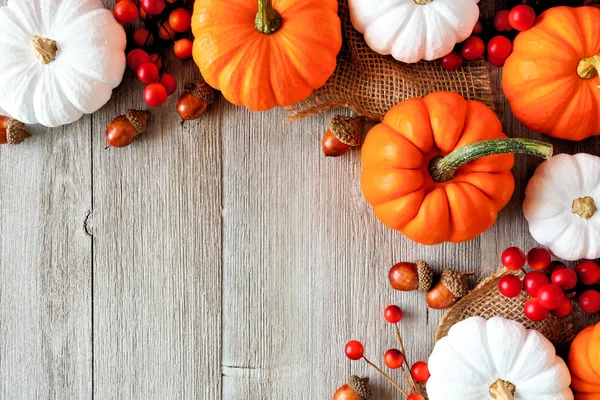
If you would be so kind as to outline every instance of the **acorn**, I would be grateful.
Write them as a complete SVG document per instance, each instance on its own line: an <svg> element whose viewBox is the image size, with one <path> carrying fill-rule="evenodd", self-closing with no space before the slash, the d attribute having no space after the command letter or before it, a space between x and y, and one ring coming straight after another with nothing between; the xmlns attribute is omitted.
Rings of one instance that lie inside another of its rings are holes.
<svg viewBox="0 0 600 400"><path fill-rule="evenodd" d="M468 292L468 284L467 275L447 268L444 268L439 282L430 290L426 293L427 303L430 308L437 309L445 309L451 306L460 298L465 296Z"/></svg>
<svg viewBox="0 0 600 400"><path fill-rule="evenodd" d="M355 117L338 116L332 117L329 123L329 128L322 139L322 147L325 157L338 157L348 152L350 148L360 146L362 142L363 118L359 116Z"/></svg>
<svg viewBox="0 0 600 400"><path fill-rule="evenodd" d="M425 293L431 288L433 281L433 271L426 262L422 260L419 260L415 263L403 262L395 264L390 270L388 276L392 288L401 291L411 291L418 290Z"/></svg>
<svg viewBox="0 0 600 400"><path fill-rule="evenodd" d="M138 135L146 131L149 117L149 112L130 109L123 115L117 117L110 122L105 131L106 139L109 146L114 147L125 147L131 144L136 139Z"/></svg>
<svg viewBox="0 0 600 400"><path fill-rule="evenodd" d="M206 111L209 105L215 102L215 94L213 88L208 85L204 80L193 80L185 84L185 91L179 98L177 102L177 111L183 121L195 120L201 117Z"/></svg>
<svg viewBox="0 0 600 400"><path fill-rule="evenodd" d="M27 138L32 136L23 123L13 118L5 116L0 116L0 144L7 144L16 145L21 143Z"/></svg>
<svg viewBox="0 0 600 400"><path fill-rule="evenodd" d="M360 378L357 376L351 376L348 381L348 383L340 387L335 393L332 400L365 400L371 398L372 394L371 389L368 383L369 378Z"/></svg>

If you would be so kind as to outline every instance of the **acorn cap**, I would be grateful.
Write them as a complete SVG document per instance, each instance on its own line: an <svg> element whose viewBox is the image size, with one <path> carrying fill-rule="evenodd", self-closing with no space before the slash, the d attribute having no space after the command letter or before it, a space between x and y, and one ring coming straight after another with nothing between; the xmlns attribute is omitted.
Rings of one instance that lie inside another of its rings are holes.
<svg viewBox="0 0 600 400"><path fill-rule="evenodd" d="M23 123L13 118L8 118L6 125L6 134L7 144L16 145L21 143L27 138L31 137L32 135Z"/></svg>
<svg viewBox="0 0 600 400"><path fill-rule="evenodd" d="M329 129L339 141L347 145L354 147L360 146L362 143L363 119L362 117L349 117L337 115L332 117L329 123Z"/></svg>
<svg viewBox="0 0 600 400"><path fill-rule="evenodd" d="M458 298L464 297L468 292L468 281L466 276L461 273L448 268L444 268L441 276L440 281L452 294Z"/></svg>
<svg viewBox="0 0 600 400"><path fill-rule="evenodd" d="M367 399L371 398L372 394L371 389L368 383L369 378L361 378L357 376L351 376L348 381L348 386L358 394L362 398L366 400Z"/></svg>
<svg viewBox="0 0 600 400"><path fill-rule="evenodd" d="M138 134L142 133L146 131L149 117L149 113L145 111L142 111L130 109L126 113L125 115L127 119L132 125Z"/></svg>
<svg viewBox="0 0 600 400"><path fill-rule="evenodd" d="M418 278L419 281L418 290L425 293L430 289L433 283L433 277L434 275L432 270L426 262L422 260L419 260L416 262Z"/></svg>
<svg viewBox="0 0 600 400"><path fill-rule="evenodd" d="M190 93L196 97L205 101L206 103L211 104L215 102L215 96L214 89L207 84L204 80L194 80L186 83L185 86L185 91Z"/></svg>

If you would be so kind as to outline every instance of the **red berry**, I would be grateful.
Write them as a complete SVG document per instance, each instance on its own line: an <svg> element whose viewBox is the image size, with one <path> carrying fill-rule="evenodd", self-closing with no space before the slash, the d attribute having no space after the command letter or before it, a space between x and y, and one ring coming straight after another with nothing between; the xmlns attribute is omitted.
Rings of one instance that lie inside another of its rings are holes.
<svg viewBox="0 0 600 400"><path fill-rule="evenodd" d="M144 99L149 106L154 107L159 107L163 105L166 101L168 96L166 88L162 85L158 83L152 83L145 88L144 93Z"/></svg>
<svg viewBox="0 0 600 400"><path fill-rule="evenodd" d="M473 29L472 34L473 35L480 35L482 32L483 34L483 26L480 20L479 19Z"/></svg>
<svg viewBox="0 0 600 400"><path fill-rule="evenodd" d="M498 11L498 12L494 18L493 24L495 29L499 32L507 32L511 30L512 30L509 20L510 11L508 10L500 10L502 11Z"/></svg>
<svg viewBox="0 0 600 400"><path fill-rule="evenodd" d="M538 271L534 271L527 274L524 278L523 283L525 291L532 297L537 297L539 288L549 283L550 282L546 274Z"/></svg>
<svg viewBox="0 0 600 400"><path fill-rule="evenodd" d="M558 270L567 269L567 266L563 263L559 261L552 261L549 266L548 271L551 273Z"/></svg>
<svg viewBox="0 0 600 400"><path fill-rule="evenodd" d="M161 70L163 67L164 66L163 59L159 54L150 54L150 62L151 62L156 65L159 70Z"/></svg>
<svg viewBox="0 0 600 400"><path fill-rule="evenodd" d="M482 39L476 36L470 36L464 43L462 49L462 56L466 59L471 61L476 60L484 56L485 50L485 44Z"/></svg>
<svg viewBox="0 0 600 400"><path fill-rule="evenodd" d="M419 394L415 393L414 394L410 394L407 398L407 400L425 400L423 396Z"/></svg>
<svg viewBox="0 0 600 400"><path fill-rule="evenodd" d="M571 269L560 269L554 271L551 276L552 283L556 285L563 290L568 290L572 289L577 285L578 279L577 275L575 271Z"/></svg>
<svg viewBox="0 0 600 400"><path fill-rule="evenodd" d="M551 284L545 284L539 288L537 295L538 301L540 305L549 310L553 310L560 307L564 301L565 297L564 293L557 285Z"/></svg>
<svg viewBox="0 0 600 400"><path fill-rule="evenodd" d="M148 15L156 15L161 14L164 10L166 5L165 0L140 0L140 3L141 7L145 10Z"/></svg>
<svg viewBox="0 0 600 400"><path fill-rule="evenodd" d="M173 94L177 89L177 82L175 78L171 75L167 73L164 73L160 79L159 83L163 85L167 89L167 93L169 96Z"/></svg>
<svg viewBox="0 0 600 400"><path fill-rule="evenodd" d="M496 67L502 67L505 65L506 59L497 59L488 55L487 59L490 64Z"/></svg>
<svg viewBox="0 0 600 400"><path fill-rule="evenodd" d="M191 16L190 12L183 8L177 8L170 13L169 18L169 23L174 31L182 33L188 31L191 26L191 20L192 16Z"/></svg>
<svg viewBox="0 0 600 400"><path fill-rule="evenodd" d="M353 340L353 341L348 342L345 347L345 353L347 357L348 358L352 360L358 360L362 358L364 354L364 346L358 341Z"/></svg>
<svg viewBox="0 0 600 400"><path fill-rule="evenodd" d="M420 361L414 364L411 368L411 375L416 382L418 383L422 383L426 382L429 378L430 377L430 373L428 369L428 365L426 362Z"/></svg>
<svg viewBox="0 0 600 400"><path fill-rule="evenodd" d="M561 306L554 310L552 310L552 314L557 317L560 318L564 317L568 315L572 312L572 303L570 299L566 297L561 305Z"/></svg>
<svg viewBox="0 0 600 400"><path fill-rule="evenodd" d="M404 354L400 350L394 349L390 349L385 352L384 357L384 363L391 369L396 369L400 368L403 364L405 360Z"/></svg>
<svg viewBox="0 0 600 400"><path fill-rule="evenodd" d="M536 18L536 14L534 9L530 6L526 5L517 5L510 11L508 19L511 27L519 31L523 31L527 30L533 26L535 22Z"/></svg>
<svg viewBox="0 0 600 400"><path fill-rule="evenodd" d="M188 60L192 58L193 42L189 39L185 38L176 41L174 45L174 52L177 58L184 60Z"/></svg>
<svg viewBox="0 0 600 400"><path fill-rule="evenodd" d="M498 287L500 292L505 296L511 298L518 296L522 291L522 283L520 279L514 275L510 274L503 277L499 280Z"/></svg>
<svg viewBox="0 0 600 400"><path fill-rule="evenodd" d="M510 40L504 36L496 36L489 40L487 48L488 56L495 59L504 60L508 58L512 51L512 44Z"/></svg>
<svg viewBox="0 0 600 400"><path fill-rule="evenodd" d="M156 83L159 78L159 72L158 68L154 64L150 62L146 62L139 67L137 71L138 79L143 83L147 84Z"/></svg>
<svg viewBox="0 0 600 400"><path fill-rule="evenodd" d="M170 25L169 22L163 22L165 23L160 23L158 30L159 36L161 39L166 41L170 40L174 37L176 33Z"/></svg>
<svg viewBox="0 0 600 400"><path fill-rule="evenodd" d="M507 269L515 271L521 269L524 267L526 260L526 256L524 252L520 248L516 247L510 247L503 251L501 258L503 264Z"/></svg>
<svg viewBox="0 0 600 400"><path fill-rule="evenodd" d="M121 1L114 6L113 12L116 19L119 23L124 24L129 24L133 23L137 20L138 14L138 9L136 5L130 0Z"/></svg>
<svg viewBox="0 0 600 400"><path fill-rule="evenodd" d="M529 265L532 269L540 271L540 270L544 270L548 268L551 262L551 255L547 250L543 248L538 247L530 250L527 255L527 261Z"/></svg>
<svg viewBox="0 0 600 400"><path fill-rule="evenodd" d="M137 72L137 71L142 64L146 63L151 61L151 59L147 52L143 50L139 49L134 49L128 53L127 58L127 64L130 69Z"/></svg>
<svg viewBox="0 0 600 400"><path fill-rule="evenodd" d="M463 61L463 57L459 54L458 53L453 51L444 57L440 59L440 63L443 68L447 70L455 70L461 67Z"/></svg>
<svg viewBox="0 0 600 400"><path fill-rule="evenodd" d="M593 261L588 260L581 263L576 266L575 270L581 282L586 285L591 285L597 283L600 279L600 266Z"/></svg>
<svg viewBox="0 0 600 400"><path fill-rule="evenodd" d="M403 316L403 312L400 307L393 305L389 305L384 311L384 316L387 321L392 324L396 324L402 320Z"/></svg>
<svg viewBox="0 0 600 400"><path fill-rule="evenodd" d="M600 293L595 290L586 290L579 296L578 302L582 310L588 313L596 313L600 311Z"/></svg>
<svg viewBox="0 0 600 400"><path fill-rule="evenodd" d="M140 47L144 47L152 45L154 43L154 39L152 33L149 31L143 28L139 28L134 32L133 39L136 46Z"/></svg>
<svg viewBox="0 0 600 400"><path fill-rule="evenodd" d="M540 305L537 299L535 297L526 301L524 305L524 313L526 317L532 321L542 321L546 319L549 314L549 310Z"/></svg>

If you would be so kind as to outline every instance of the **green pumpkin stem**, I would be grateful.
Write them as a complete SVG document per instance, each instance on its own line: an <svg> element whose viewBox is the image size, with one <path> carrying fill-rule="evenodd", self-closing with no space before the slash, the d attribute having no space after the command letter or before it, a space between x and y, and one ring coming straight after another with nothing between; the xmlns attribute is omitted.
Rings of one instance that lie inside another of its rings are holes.
<svg viewBox="0 0 600 400"><path fill-rule="evenodd" d="M446 182L452 180L460 167L470 162L486 156L492 155L513 153L534 155L548 160L553 154L553 148L551 144L529 139L507 139L494 139L474 143L458 149L444 157L437 157L432 160L429 167L430 173L434 181L439 182Z"/></svg>
<svg viewBox="0 0 600 400"><path fill-rule="evenodd" d="M255 23L256 29L260 32L264 34L269 35L274 33L280 29L282 24L281 18L278 12L272 8L272 0L258 0L258 12L256 16Z"/></svg>
<svg viewBox="0 0 600 400"><path fill-rule="evenodd" d="M579 76L583 79L591 79L600 74L600 55L596 55L582 59L578 65L577 72Z"/></svg>

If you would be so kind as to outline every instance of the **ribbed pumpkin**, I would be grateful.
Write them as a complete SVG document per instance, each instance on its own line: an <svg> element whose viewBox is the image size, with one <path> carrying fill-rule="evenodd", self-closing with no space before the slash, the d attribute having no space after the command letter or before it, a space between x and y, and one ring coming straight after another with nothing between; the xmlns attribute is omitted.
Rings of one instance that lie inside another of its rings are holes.
<svg viewBox="0 0 600 400"><path fill-rule="evenodd" d="M338 4L336 0L196 0L192 22L192 29L195 37L193 53L194 59L207 83L222 92L226 99L235 104L245 106L251 110L262 111L278 106L288 106L308 97L314 89L323 86L335 70L336 58L342 43L340 19L337 14Z"/></svg>
<svg viewBox="0 0 600 400"><path fill-rule="evenodd" d="M600 399L600 324L588 327L578 334L572 343L569 355L569 367L571 372L572 380L571 385L575 392L575 400L596 400Z"/></svg>
<svg viewBox="0 0 600 400"><path fill-rule="evenodd" d="M514 42L514 51L506 62L503 72L503 89L515 115L527 128L539 132L546 133L554 137L572 140L581 140L600 133L600 78L598 74L600 70L600 9L592 7L571 8L567 7L555 7L542 14L534 27L518 35Z"/></svg>
<svg viewBox="0 0 600 400"><path fill-rule="evenodd" d="M368 133L362 148L362 170L361 183L364 197L374 208L375 214L386 226L400 231L413 241L429 245L445 242L464 242L472 239L492 226L499 212L509 201L514 189L514 181L511 171L514 161L513 155L500 153L526 153L548 158L552 155L552 147L544 143L521 139L506 139L500 121L488 107L479 102L467 101L457 94L448 92L438 92L421 99L413 99L402 102L389 111L382 122Z"/></svg>

